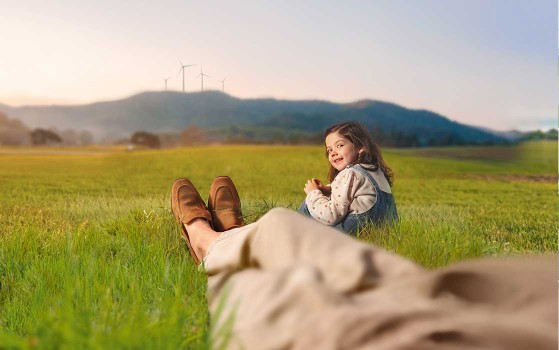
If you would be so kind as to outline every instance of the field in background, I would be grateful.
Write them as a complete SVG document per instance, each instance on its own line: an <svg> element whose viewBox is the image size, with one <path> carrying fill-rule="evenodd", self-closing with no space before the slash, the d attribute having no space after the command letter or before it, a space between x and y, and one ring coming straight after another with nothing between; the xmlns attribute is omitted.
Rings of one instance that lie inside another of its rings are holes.
<svg viewBox="0 0 559 350"><path fill-rule="evenodd" d="M310 177L325 179L327 164L321 147L260 146L217 146L196 148L129 152L122 148L90 148L38 149L0 148L0 348L53 347L84 348L186 348L207 346L208 319L205 298L205 276L191 263L170 210L169 190L174 179L187 176L206 198L214 176L229 175L237 185L248 222L254 221L273 206L285 206L295 209L304 198L303 184ZM486 147L407 149L386 149L384 156L397 175L394 190L401 221L395 227L363 230L359 238L400 254L430 268L477 256L557 252L557 142L537 142L507 147Z"/></svg>

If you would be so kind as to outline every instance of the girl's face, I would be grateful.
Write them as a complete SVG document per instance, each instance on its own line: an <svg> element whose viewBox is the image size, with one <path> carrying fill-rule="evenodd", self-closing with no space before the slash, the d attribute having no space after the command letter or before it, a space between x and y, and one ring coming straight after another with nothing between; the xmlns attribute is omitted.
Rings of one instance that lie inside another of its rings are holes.
<svg viewBox="0 0 559 350"><path fill-rule="evenodd" d="M357 161L359 153L363 152L363 148L357 149L353 143L345 137L341 136L337 131L326 136L325 142L328 159L330 163L335 169L339 171L343 170L346 166Z"/></svg>

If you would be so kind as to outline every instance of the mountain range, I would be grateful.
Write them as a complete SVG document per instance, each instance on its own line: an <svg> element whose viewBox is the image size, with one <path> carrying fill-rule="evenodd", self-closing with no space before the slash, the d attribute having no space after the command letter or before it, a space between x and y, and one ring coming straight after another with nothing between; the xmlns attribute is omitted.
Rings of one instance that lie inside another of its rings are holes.
<svg viewBox="0 0 559 350"><path fill-rule="evenodd" d="M351 103L336 103L318 100L279 100L270 98L242 99L215 91L193 93L167 92L144 92L124 99L79 105L26 106L16 107L0 104L0 111L34 128L41 127L71 128L78 130L87 130L93 133L97 139L116 139L130 136L135 131L142 130L157 133L177 133L189 126L195 125L216 135L233 135L264 140L271 135L296 133L300 136L316 136L329 126L340 121L351 120L359 121L371 130L374 136L388 140L398 137L417 146L453 144L485 144L506 142L506 138L486 129L458 123L431 111L410 109L391 103L373 100L362 100Z"/></svg>

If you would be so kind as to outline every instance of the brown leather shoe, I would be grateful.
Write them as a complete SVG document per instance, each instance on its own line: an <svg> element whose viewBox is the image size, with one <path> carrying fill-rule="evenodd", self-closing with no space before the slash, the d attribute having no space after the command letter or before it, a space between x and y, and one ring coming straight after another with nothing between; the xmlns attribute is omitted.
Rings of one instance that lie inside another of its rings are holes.
<svg viewBox="0 0 559 350"><path fill-rule="evenodd" d="M201 218L206 220L211 223L211 214L193 184L187 179L176 179L172 185L171 202L173 214L180 223L182 235L185 239L191 255L197 265L200 263L200 258L197 257L191 245L189 237L184 224L186 224L197 218Z"/></svg>
<svg viewBox="0 0 559 350"><path fill-rule="evenodd" d="M240 227L244 225L241 209L241 202L237 191L231 179L226 176L220 176L215 179L212 184L210 189L210 193L208 201L208 207L210 211L215 231L221 232L229 230L233 228Z"/></svg>

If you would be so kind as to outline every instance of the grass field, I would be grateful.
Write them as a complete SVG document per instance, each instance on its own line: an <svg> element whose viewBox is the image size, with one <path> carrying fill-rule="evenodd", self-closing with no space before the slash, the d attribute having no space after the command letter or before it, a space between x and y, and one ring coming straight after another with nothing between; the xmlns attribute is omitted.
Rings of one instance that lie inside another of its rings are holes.
<svg viewBox="0 0 559 350"><path fill-rule="evenodd" d="M205 297L205 276L192 264L170 210L169 190L174 179L187 176L206 198L214 176L229 175L237 185L248 222L254 221L274 205L295 208L304 198L303 185L308 178L318 177L324 180L327 166L322 147L257 146L216 146L198 148L128 152L121 148L25 149L0 147L0 349L23 348L90 349L119 348L166 349L207 347L208 318ZM552 252L557 251L557 142L536 142L518 146L385 150L384 156L397 175L394 190L401 221L395 227L363 230L359 238L400 254L430 268L443 266L455 261L479 256Z"/></svg>

